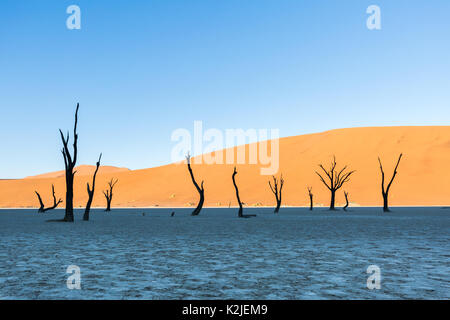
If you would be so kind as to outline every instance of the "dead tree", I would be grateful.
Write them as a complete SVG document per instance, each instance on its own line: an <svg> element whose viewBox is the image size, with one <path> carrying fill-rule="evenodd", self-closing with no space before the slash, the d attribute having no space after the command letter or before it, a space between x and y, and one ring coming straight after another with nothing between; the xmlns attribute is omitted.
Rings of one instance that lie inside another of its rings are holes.
<svg viewBox="0 0 450 320"><path fill-rule="evenodd" d="M107 207L105 210L106 212L110 212L111 210L111 204L113 196L113 189L116 184L118 181L118 179L115 180L115 182L113 178L109 183L108 181L109 190L103 191L103 193L105 196L107 203Z"/></svg>
<svg viewBox="0 0 450 320"><path fill-rule="evenodd" d="M87 183L87 187L88 199L83 217L84 222L89 220L90 209L93 201L93 200L95 189L96 176L98 172L100 165L102 154L100 154L93 177L92 184L92 190L89 183Z"/></svg>
<svg viewBox="0 0 450 320"><path fill-rule="evenodd" d="M236 193L236 197L239 205L238 217L243 217L243 208L242 203L240 199L238 188L236 184L235 177L237 175L237 171L235 166L234 169L234 171L232 175L232 179L235 189Z"/></svg>
<svg viewBox="0 0 450 320"><path fill-rule="evenodd" d="M335 210L335 197L336 191L340 189L343 185L345 183L349 181L351 176L355 171L346 172L348 166L344 166L340 171L336 170L337 165L335 156L333 156L333 160L329 170L326 170L322 164L318 165L322 169L329 181L329 185L325 180L320 173L316 171L316 173L324 184L330 191L331 193L330 210Z"/></svg>
<svg viewBox="0 0 450 320"><path fill-rule="evenodd" d="M190 215L195 216L199 215L199 214L202 209L204 202L204 181L201 182L201 186L199 186L194 177L190 162L191 158L189 154L186 156L188 169L193 183L198 192L200 197L199 202L196 208Z"/></svg>
<svg viewBox="0 0 450 320"><path fill-rule="evenodd" d="M232 175L232 179L234 187L235 187L236 195L237 200L239 205L238 217L241 218L247 218L254 217L257 215L244 215L243 212L243 204L240 199L239 192L235 179L236 174L237 176L237 171L235 166L234 168L234 171Z"/></svg>
<svg viewBox="0 0 450 320"><path fill-rule="evenodd" d="M400 154L396 165L391 179L387 186L386 190L385 187L385 176L381 161L379 157L378 156L378 161L379 161L382 178L381 185L383 201L383 210L384 212L388 212L390 211L388 205L388 196L390 188L397 174L397 170L402 157L402 154Z"/></svg>
<svg viewBox="0 0 450 320"><path fill-rule="evenodd" d="M65 166L66 192L66 206L65 215L63 221L72 222L74 221L73 208L73 197L74 193L73 190L74 176L76 172L74 170L77 160L78 149L77 148L78 137L77 130L78 116L79 104L77 104L75 115L74 134L73 151L73 155L70 154L68 143L69 143L69 132L65 138L61 129L59 130L63 144L62 154L63 154Z"/></svg>
<svg viewBox="0 0 450 320"><path fill-rule="evenodd" d="M310 209L312 212L313 208L313 200L312 187L307 187L310 200Z"/></svg>
<svg viewBox="0 0 450 320"><path fill-rule="evenodd" d="M39 212L43 213L54 209L62 202L62 199L59 199L57 202L55 194L54 185L52 185L52 194L54 202L53 201L53 206L46 208L45 207L41 197L39 193L36 190L35 192L37 196L40 203L40 207L38 211Z"/></svg>
<svg viewBox="0 0 450 320"><path fill-rule="evenodd" d="M343 208L344 211L346 211L349 205L348 196L348 192L344 191L345 198L346 200L346 204Z"/></svg>
<svg viewBox="0 0 450 320"><path fill-rule="evenodd" d="M282 189L284 184L284 180L282 176L282 174L279 181L278 180L275 176L272 176L273 180L273 187L269 179L269 185L271 189L271 190L274 194L276 199L276 206L274 212L274 213L278 213L281 205L282 197Z"/></svg>

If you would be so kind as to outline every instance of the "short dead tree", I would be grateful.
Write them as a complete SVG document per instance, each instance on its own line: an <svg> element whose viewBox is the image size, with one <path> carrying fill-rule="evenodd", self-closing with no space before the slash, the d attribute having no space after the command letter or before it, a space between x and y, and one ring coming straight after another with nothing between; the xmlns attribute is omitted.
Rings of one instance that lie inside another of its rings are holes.
<svg viewBox="0 0 450 320"><path fill-rule="evenodd" d="M313 208L313 198L312 187L307 187L310 201L310 209L312 212Z"/></svg>
<svg viewBox="0 0 450 320"><path fill-rule="evenodd" d="M239 205L238 217L241 218L247 218L254 217L257 215L244 215L243 212L243 204L240 199L239 192L236 182L235 178L237 174L237 171L235 166L234 169L232 176L233 185L234 185L236 193L236 197Z"/></svg>
<svg viewBox="0 0 450 320"><path fill-rule="evenodd" d="M336 159L333 155L333 160L331 164L330 169L326 170L322 164L319 165L320 169L325 173L326 177L329 182L327 183L324 177L320 173L316 171L316 173L325 186L330 190L331 196L330 206L329 210L335 210L335 199L336 191L340 189L343 185L345 183L349 181L351 175L356 171L346 171L348 166L344 166L340 171L336 170L337 162L336 164Z"/></svg>
<svg viewBox="0 0 450 320"><path fill-rule="evenodd" d="M54 185L52 185L52 192L53 200L53 204L51 207L45 208L45 206L40 195L36 190L35 193L37 195L40 205L40 209L39 207L38 212L42 212L41 213L49 211L54 209L57 208L60 203L62 203L62 199L56 200Z"/></svg>
<svg viewBox="0 0 450 320"><path fill-rule="evenodd" d="M89 183L87 183L87 187L88 199L86 206L84 216L83 214L83 219L84 221L88 221L89 219L90 210L93 200L95 189L96 176L98 172L100 165L102 154L100 154L98 161L96 165L96 169L93 176L92 185L92 190Z"/></svg>
<svg viewBox="0 0 450 320"><path fill-rule="evenodd" d="M280 209L282 198L282 189L284 184L284 180L282 174L279 181L275 176L272 176L273 180L273 187L270 180L268 181L271 191L274 193L276 201L276 206L274 212L274 213L278 213Z"/></svg>
<svg viewBox="0 0 450 320"><path fill-rule="evenodd" d="M388 199L388 195L392 184L397 174L397 170L402 157L402 154L400 154L396 165L391 179L386 188L385 187L385 174L382 165L381 160L378 156L379 166L380 164L381 178L381 186L383 201L383 211L385 212L389 212Z"/></svg>
<svg viewBox="0 0 450 320"><path fill-rule="evenodd" d="M204 181L201 182L201 186L199 186L195 179L191 166L190 159L191 161L191 156L188 154L186 157L188 170L190 174L191 178L192 181L195 187L199 194L200 198L198 204L196 208L190 215L195 216L199 215L199 214L202 209L204 202Z"/></svg>
<svg viewBox="0 0 450 320"><path fill-rule="evenodd" d="M349 205L348 194L348 192L344 191L344 195L346 200L346 204L343 208L344 211L346 211Z"/></svg>
<svg viewBox="0 0 450 320"><path fill-rule="evenodd" d="M118 181L118 179L115 180L115 182L113 178L109 183L108 181L109 190L103 191L103 193L105 197L107 202L107 206L105 210L106 212L110 212L111 210L111 204L113 196L113 189L116 184Z"/></svg>

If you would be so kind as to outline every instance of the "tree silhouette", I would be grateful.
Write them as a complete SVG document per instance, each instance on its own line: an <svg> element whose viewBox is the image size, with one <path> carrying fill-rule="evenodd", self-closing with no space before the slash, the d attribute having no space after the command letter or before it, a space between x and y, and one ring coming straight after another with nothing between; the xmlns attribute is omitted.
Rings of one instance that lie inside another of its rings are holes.
<svg viewBox="0 0 450 320"><path fill-rule="evenodd" d="M335 210L335 197L336 191L340 189L343 185L345 183L349 181L351 176L355 171L346 172L347 166L345 166L339 171L335 170L337 165L335 156L333 156L333 160L329 170L326 170L322 164L318 165L324 172L329 181L329 185L325 180L320 173L316 171L316 173L325 186L329 189L331 193L330 210Z"/></svg>
<svg viewBox="0 0 450 320"><path fill-rule="evenodd" d="M275 176L272 176L273 180L273 187L269 179L269 185L271 190L274 194L276 199L276 206L274 212L274 213L278 213L281 205L282 197L282 189L284 184L284 180L282 174L279 181L278 180Z"/></svg>
<svg viewBox="0 0 450 320"><path fill-rule="evenodd" d="M346 211L349 205L348 196L348 192L344 191L345 198L346 200L346 204L343 208L344 211Z"/></svg>
<svg viewBox="0 0 450 320"><path fill-rule="evenodd" d="M307 187L310 200L310 209L312 212L313 208L313 200L312 187Z"/></svg>
<svg viewBox="0 0 450 320"><path fill-rule="evenodd" d="M381 185L383 201L383 210L384 212L388 212L390 211L388 205L388 196L390 189L391 186L397 174L397 170L402 157L402 154L400 154L396 165L391 179L387 186L386 190L385 187L385 175L380 158L381 157L378 157L378 161L379 161L382 178L381 181Z"/></svg>
<svg viewBox="0 0 450 320"><path fill-rule="evenodd" d="M73 190L74 176L76 172L74 170L77 160L78 149L77 146L78 138L77 129L78 117L79 103L77 103L75 115L74 133L73 152L73 157L70 153L68 145L69 141L69 131L65 137L61 129L59 130L63 145L62 153L64 158L65 168L66 190L66 206L65 215L63 221L70 222L74 222L73 207L73 197L74 193Z"/></svg>
<svg viewBox="0 0 450 320"><path fill-rule="evenodd" d="M53 201L53 206L46 208L45 207L41 197L40 195L36 190L35 192L37 196L40 203L40 207L38 210L38 212L46 212L55 209L62 201L62 199L59 199L57 202L55 194L54 186L52 183L52 194L54 202Z"/></svg>
<svg viewBox="0 0 450 320"><path fill-rule="evenodd" d="M239 205L238 217L241 218L247 218L254 217L257 215L244 215L243 212L243 204L240 199L239 192L235 179L236 174L237 176L237 171L235 166L234 168L234 171L232 175L232 179L234 187L235 187L236 195L237 200Z"/></svg>
<svg viewBox="0 0 450 320"><path fill-rule="evenodd" d="M195 216L199 215L199 214L202 209L204 202L204 181L201 182L201 186L199 186L194 177L190 162L191 156L188 154L186 157L187 162L187 166L193 183L198 192L200 197L199 202L196 208L190 215Z"/></svg>
<svg viewBox="0 0 450 320"><path fill-rule="evenodd" d="M109 190L103 191L103 193L107 201L107 207L105 210L105 211L110 212L111 210L111 204L113 196L113 189L116 184L118 181L118 179L115 180L115 182L112 178L110 182L108 182Z"/></svg>
<svg viewBox="0 0 450 320"><path fill-rule="evenodd" d="M235 177L237 175L237 171L235 166L234 168L234 171L232 175L232 180L235 188L237 201L238 201L239 207L238 215L239 217L243 217L243 208L242 203L240 199L238 188L236 184Z"/></svg>
<svg viewBox="0 0 450 320"><path fill-rule="evenodd" d="M83 216L83 220L88 222L89 218L90 210L93 200L95 189L96 176L98 172L100 165L102 154L100 154L98 161L96 165L96 169L93 176L92 185L92 190L90 187L89 183L87 183L88 200L86 205L85 212Z"/></svg>

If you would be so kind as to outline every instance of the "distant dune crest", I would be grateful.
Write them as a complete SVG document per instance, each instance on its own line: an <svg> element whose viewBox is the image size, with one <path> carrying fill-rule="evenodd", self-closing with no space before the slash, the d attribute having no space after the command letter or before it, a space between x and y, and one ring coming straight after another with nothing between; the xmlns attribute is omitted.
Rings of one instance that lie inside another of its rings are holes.
<svg viewBox="0 0 450 320"><path fill-rule="evenodd" d="M26 177L23 179L44 179L59 178L64 177L66 171L62 170L61 171L57 171L38 175ZM105 174L113 174L117 172L131 171L130 169L122 167L106 166L101 166L98 173ZM81 165L76 167L77 175L81 176L90 175L94 173L96 166L90 165Z"/></svg>

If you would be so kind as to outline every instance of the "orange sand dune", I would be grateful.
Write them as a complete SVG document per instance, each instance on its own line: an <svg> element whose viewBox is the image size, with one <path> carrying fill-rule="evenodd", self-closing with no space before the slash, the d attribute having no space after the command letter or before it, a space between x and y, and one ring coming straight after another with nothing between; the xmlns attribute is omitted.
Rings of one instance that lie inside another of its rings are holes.
<svg viewBox="0 0 450 320"><path fill-rule="evenodd" d="M66 171L62 170L60 171L59 171L27 177L24 179L36 179L57 178L64 177ZM88 165L81 165L75 168L76 172L76 175L80 176L91 175L94 173L96 166ZM126 171L130 171L129 169L125 168L121 168L110 166L101 166L98 173L101 174L113 174L117 172Z"/></svg>
<svg viewBox="0 0 450 320"><path fill-rule="evenodd" d="M383 127L342 129L313 134L297 136L280 139L280 170L285 178L283 205L303 206L308 204L307 186L312 186L316 204L327 206L329 202L329 192L319 180L315 172L319 163L329 166L332 155L336 155L339 167L345 164L356 171L350 182L337 194L337 204L344 203L343 190L348 191L350 200L354 206L382 205L380 190L380 175L377 157L381 156L386 173L389 178L400 152L404 154L397 177L391 189L390 205L450 205L450 171L446 169L450 161L450 126L439 127ZM106 188L107 181L112 177L119 178L112 205L123 207L179 206L184 207L197 205L198 195L191 181L185 164L172 164L149 169L129 171L125 170L113 171L105 170L99 173L94 206L104 206L105 202L101 190ZM54 182L58 197L64 198L64 178L53 174L29 179L0 181L0 207L37 207L38 203L33 190L39 190L45 202L50 203L51 197L51 184ZM231 177L233 165L194 165L193 170L198 181L205 180L205 206L235 206L236 202ZM238 170L237 181L240 188L241 198L248 206L272 206L275 202L268 186L269 177L260 175L260 165L237 165ZM78 174L76 178L75 193L75 202L77 206L84 206L87 200L86 182L91 180L89 175Z"/></svg>

